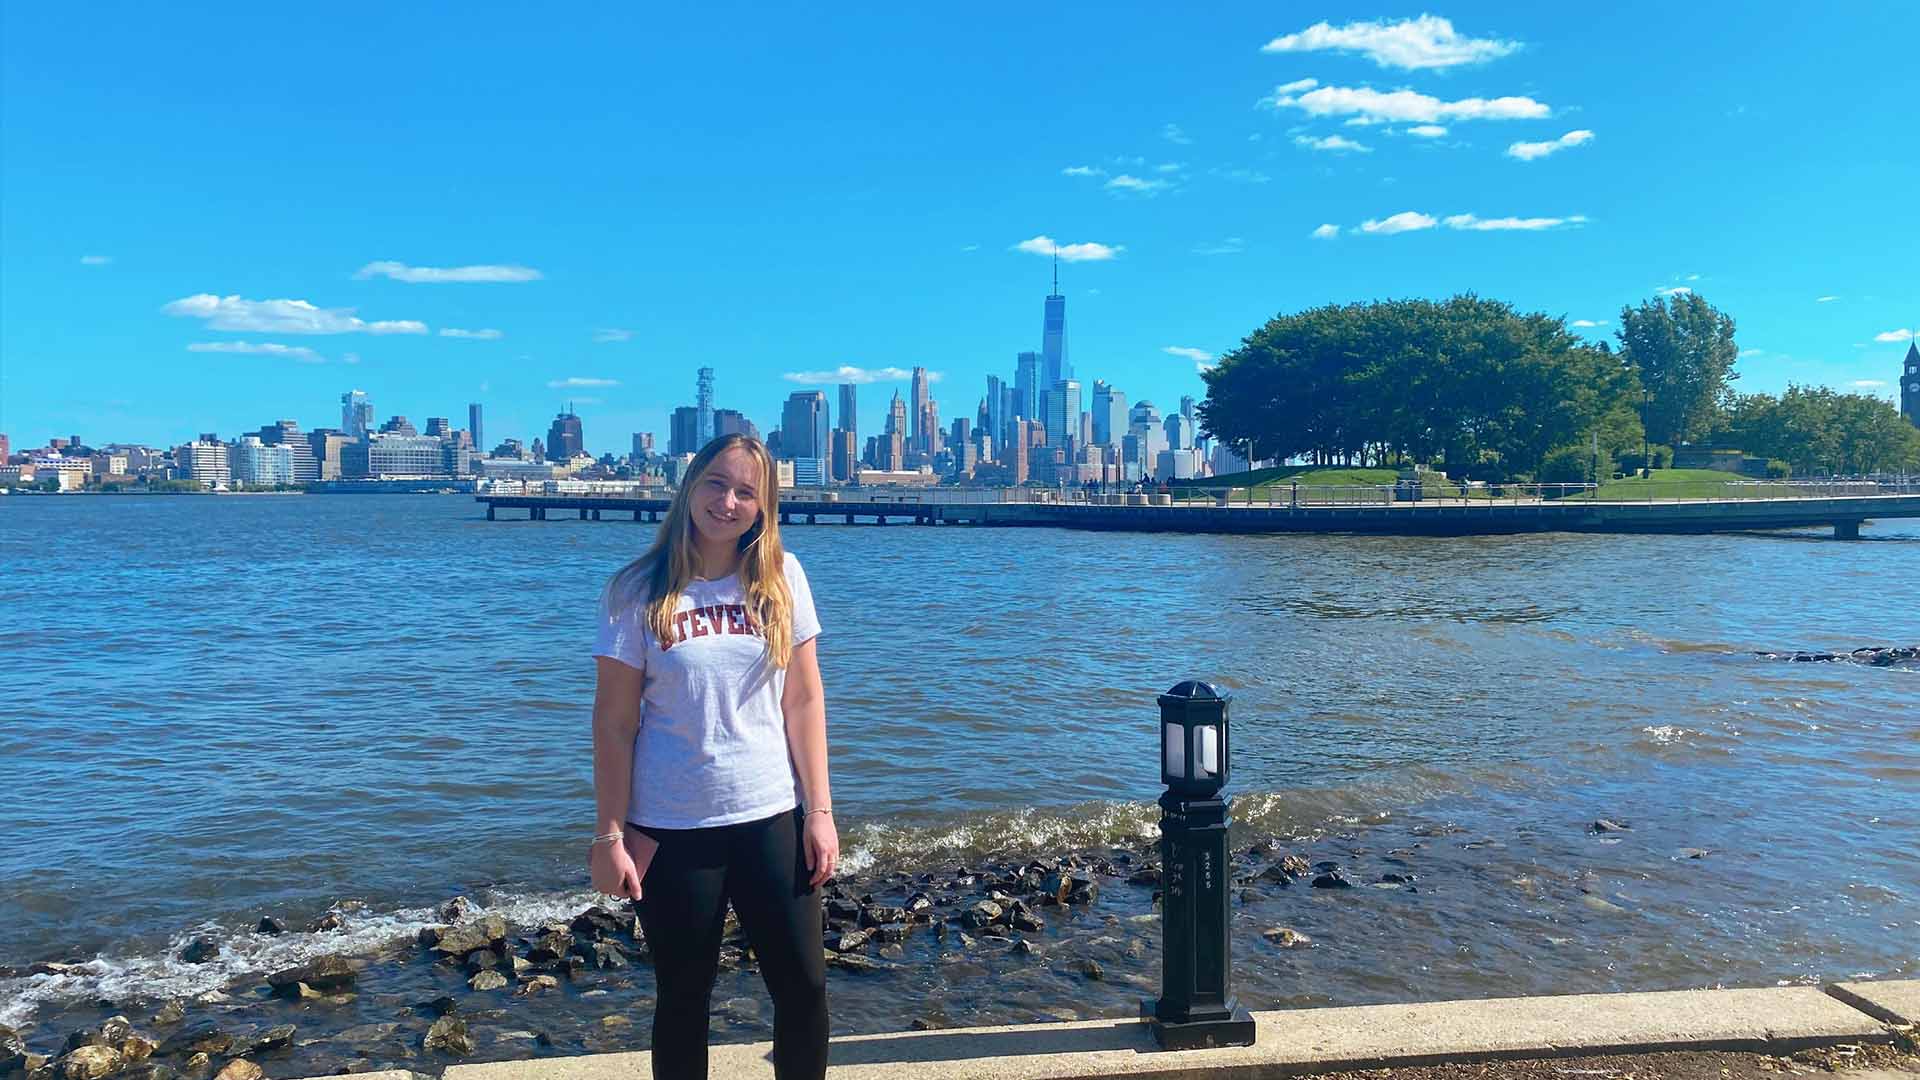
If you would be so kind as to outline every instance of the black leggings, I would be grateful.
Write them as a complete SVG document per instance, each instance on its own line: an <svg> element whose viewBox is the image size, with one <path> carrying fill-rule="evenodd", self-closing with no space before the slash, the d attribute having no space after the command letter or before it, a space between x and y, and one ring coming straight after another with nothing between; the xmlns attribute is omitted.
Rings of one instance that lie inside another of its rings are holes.
<svg viewBox="0 0 1920 1080"><path fill-rule="evenodd" d="M678 831L635 826L660 843L642 881L640 916L656 970L657 993L652 1040L652 1069L655 1080L707 1080L709 1012L726 909L730 900L759 964L774 1005L773 1059L778 1080L815 1080L825 1075L828 1031L820 894L810 884L801 837L803 820L798 809L751 823Z"/></svg>

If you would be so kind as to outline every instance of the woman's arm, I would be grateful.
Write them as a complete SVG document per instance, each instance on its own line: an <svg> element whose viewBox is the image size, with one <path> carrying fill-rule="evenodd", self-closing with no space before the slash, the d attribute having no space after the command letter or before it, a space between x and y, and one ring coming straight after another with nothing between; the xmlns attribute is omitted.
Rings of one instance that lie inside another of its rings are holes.
<svg viewBox="0 0 1920 1080"><path fill-rule="evenodd" d="M597 657L597 682L592 721L593 765L596 811L596 836L623 831L631 794L634 745L640 717L644 672L610 657ZM595 843L589 860L596 888L611 895L638 897L643 869L635 867L630 844Z"/></svg>
<svg viewBox="0 0 1920 1080"><path fill-rule="evenodd" d="M803 804L808 811L831 809L832 801L829 776L824 693L818 666L815 637L794 648L786 672L782 708L790 754L800 786ZM836 868L839 848L836 830L830 813L807 813L804 834L812 885L818 886L831 876Z"/></svg>

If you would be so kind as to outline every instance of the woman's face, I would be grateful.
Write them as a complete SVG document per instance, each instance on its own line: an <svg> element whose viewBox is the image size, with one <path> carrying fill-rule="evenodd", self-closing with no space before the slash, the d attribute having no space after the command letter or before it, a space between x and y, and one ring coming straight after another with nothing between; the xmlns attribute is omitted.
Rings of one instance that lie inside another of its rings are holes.
<svg viewBox="0 0 1920 1080"><path fill-rule="evenodd" d="M700 478L691 496L691 519L698 534L704 539L716 542L736 542L759 520L761 491L765 481L763 471L752 453L742 447L734 447L717 456Z"/></svg>

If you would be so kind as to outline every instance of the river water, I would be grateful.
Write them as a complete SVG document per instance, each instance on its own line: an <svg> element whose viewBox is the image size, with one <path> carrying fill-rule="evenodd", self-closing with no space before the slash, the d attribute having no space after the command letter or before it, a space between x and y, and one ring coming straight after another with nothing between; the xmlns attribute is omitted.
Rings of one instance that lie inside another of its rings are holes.
<svg viewBox="0 0 1920 1080"><path fill-rule="evenodd" d="M1074 851L1145 856L1156 824L1155 694L1190 677L1232 692L1236 844L1277 837L1285 850L1340 864L1363 887L1336 891L1250 881L1235 898L1235 984L1244 1003L1259 1007L1920 976L1920 671L1759 660L1753 652L1920 643L1920 523L1869 524L1860 543L1809 533L1707 537L1537 536L1460 539L1218 536L826 525L784 530L811 577L821 617L835 793L850 875L952 875L956 868ZM231 1023L268 1023L262 975L323 951L395 957L444 900L464 894L524 925L571 915L591 901L580 860L592 817L588 725L594 596L606 576L651 539L646 523L489 521L471 499L440 496L6 498L0 505L0 1024L25 1025L42 1051L79 1022L176 998ZM1094 906L1050 915L1038 957L916 936L880 975L833 977L836 1031L1132 1014L1159 976L1152 890L1111 878ZM494 1009L479 1057L645 1046L650 971L635 967ZM360 997L296 1017L313 1040L273 1074L339 1064L353 1038L364 1062L402 1061L418 1026L405 1004L461 985L461 976L402 958L362 977ZM719 1038L765 1038L770 1015L751 972L727 972L717 992ZM1284 950L1260 934L1277 925L1307 933L1313 945ZM221 945L210 964L176 958L196 935ZM305 934L310 919L344 906L345 929ZM264 913L295 927L279 938L250 932ZM1386 872L1414 876L1414 887L1365 888ZM43 960L79 962L61 974L27 974Z"/></svg>

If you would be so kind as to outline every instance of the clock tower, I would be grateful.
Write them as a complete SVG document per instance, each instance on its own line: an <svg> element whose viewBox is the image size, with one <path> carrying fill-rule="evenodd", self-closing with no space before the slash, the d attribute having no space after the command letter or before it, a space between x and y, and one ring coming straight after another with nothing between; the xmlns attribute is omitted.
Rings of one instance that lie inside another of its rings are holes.
<svg viewBox="0 0 1920 1080"><path fill-rule="evenodd" d="M1905 357L1901 379L1901 412L1913 424L1920 427L1920 336L1910 343Z"/></svg>

